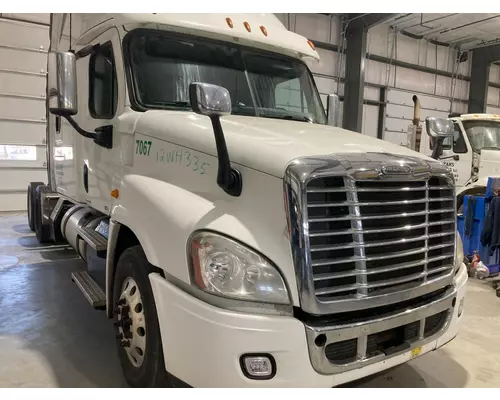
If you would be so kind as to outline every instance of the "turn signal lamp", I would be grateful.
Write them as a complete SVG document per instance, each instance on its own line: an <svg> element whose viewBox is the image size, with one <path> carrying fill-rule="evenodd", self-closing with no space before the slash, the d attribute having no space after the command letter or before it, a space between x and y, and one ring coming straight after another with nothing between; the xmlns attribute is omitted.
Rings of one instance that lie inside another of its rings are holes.
<svg viewBox="0 0 500 400"><path fill-rule="evenodd" d="M115 198L116 199L119 197L119 193L118 189L115 189L111 191L111 197Z"/></svg>
<svg viewBox="0 0 500 400"><path fill-rule="evenodd" d="M313 50L315 51L315 47L314 43L310 40L307 41L308 44L312 49Z"/></svg>

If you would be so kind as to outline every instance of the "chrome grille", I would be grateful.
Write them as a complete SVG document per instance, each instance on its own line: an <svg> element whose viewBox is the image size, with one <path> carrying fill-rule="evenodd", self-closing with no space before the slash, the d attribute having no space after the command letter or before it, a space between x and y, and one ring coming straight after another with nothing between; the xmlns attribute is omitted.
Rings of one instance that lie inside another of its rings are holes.
<svg viewBox="0 0 500 400"><path fill-rule="evenodd" d="M382 295L421 285L450 273L453 267L455 236L454 188L444 176L433 176L415 180L393 179L389 181L379 180L356 180L351 176L315 178L309 181L306 188L306 198L310 261L315 294L319 301L330 301L352 299Z"/></svg>

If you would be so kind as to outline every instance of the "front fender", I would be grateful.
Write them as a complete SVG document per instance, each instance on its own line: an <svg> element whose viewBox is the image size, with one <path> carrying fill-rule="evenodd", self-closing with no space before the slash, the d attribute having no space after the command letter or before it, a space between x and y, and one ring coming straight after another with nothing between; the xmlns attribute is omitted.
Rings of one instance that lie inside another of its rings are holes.
<svg viewBox="0 0 500 400"><path fill-rule="evenodd" d="M281 272L289 287L291 300L295 306L299 304L295 273L288 234L284 204L283 181L275 177L239 166L243 176L243 191L241 197L232 197L224 193L215 183L209 187L200 188L200 192L191 191L155 178L138 175L128 175L122 181L118 199L112 209L111 219L125 225L133 231L144 250L149 262L180 280L190 284L190 274L188 266L187 243L191 234L197 230L207 229L222 233L239 241L268 258Z"/></svg>
<svg viewBox="0 0 500 400"><path fill-rule="evenodd" d="M111 219L125 225L132 230L137 237L150 263L184 281L189 282L189 273L186 263L186 242L196 223L214 207L212 202L194 193L160 180L140 175L128 175L122 181L119 196L116 200L111 213Z"/></svg>

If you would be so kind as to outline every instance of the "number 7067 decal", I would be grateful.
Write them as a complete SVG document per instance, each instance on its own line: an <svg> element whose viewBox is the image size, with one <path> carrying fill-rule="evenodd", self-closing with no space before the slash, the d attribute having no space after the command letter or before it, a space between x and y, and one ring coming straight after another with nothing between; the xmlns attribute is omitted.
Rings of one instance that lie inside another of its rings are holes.
<svg viewBox="0 0 500 400"><path fill-rule="evenodd" d="M150 141L136 140L136 154L143 155L147 155L149 156L151 148L152 142L153 141Z"/></svg>

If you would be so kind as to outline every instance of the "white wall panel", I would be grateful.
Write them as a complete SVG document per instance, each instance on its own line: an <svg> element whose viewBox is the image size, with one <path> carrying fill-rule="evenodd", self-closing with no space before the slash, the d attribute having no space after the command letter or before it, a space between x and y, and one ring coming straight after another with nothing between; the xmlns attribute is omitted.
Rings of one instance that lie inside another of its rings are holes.
<svg viewBox="0 0 500 400"><path fill-rule="evenodd" d="M390 57L390 46L388 44L389 26L382 24L376 26L372 28L368 31L367 42L367 53L374 54L386 57Z"/></svg>
<svg viewBox="0 0 500 400"><path fill-rule="evenodd" d="M306 37L311 40L315 40L326 43L338 44L338 25L335 23L338 17L332 16L334 17L318 14L295 14L295 32Z"/></svg>
<svg viewBox="0 0 500 400"><path fill-rule="evenodd" d="M426 47L426 55L425 66L436 69L437 67L437 49L438 45L434 44L428 43Z"/></svg>
<svg viewBox="0 0 500 400"><path fill-rule="evenodd" d="M486 111L486 113L495 114L500 114L500 107L487 106Z"/></svg>
<svg viewBox="0 0 500 400"><path fill-rule="evenodd" d="M362 133L377 138L378 122L378 115L379 107L371 105L364 104L363 107Z"/></svg>
<svg viewBox="0 0 500 400"><path fill-rule="evenodd" d="M18 19L35 23L42 24L49 24L50 22L50 14L48 13L3 13L0 15L10 18Z"/></svg>
<svg viewBox="0 0 500 400"><path fill-rule="evenodd" d="M487 98L487 104L490 105L497 106L499 105L500 89L490 86L488 87Z"/></svg>
<svg viewBox="0 0 500 400"><path fill-rule="evenodd" d="M2 183L2 189L9 191L17 190L22 191L26 191L28 185L30 181L47 181L47 175L46 171L40 170L35 170L27 168L16 170L9 169L5 168L0 168L0 180Z"/></svg>
<svg viewBox="0 0 500 400"><path fill-rule="evenodd" d="M450 60L452 60L449 48L442 46L437 46L437 69L440 70L445 71L452 72L451 67Z"/></svg>
<svg viewBox="0 0 500 400"><path fill-rule="evenodd" d="M389 67L387 64L367 59L365 62L365 82L373 83L374 84L386 86L387 72ZM391 73L390 75L389 84L393 83L394 75L394 71L395 67L391 65Z"/></svg>
<svg viewBox="0 0 500 400"><path fill-rule="evenodd" d="M500 83L500 67L499 65L491 64L490 66L489 77L489 81L495 83Z"/></svg>
<svg viewBox="0 0 500 400"><path fill-rule="evenodd" d="M435 76L432 74L413 70L405 68L397 67L396 70L396 87L411 90L418 92L423 92L433 94L434 92L435 80Z"/></svg>
<svg viewBox="0 0 500 400"><path fill-rule="evenodd" d="M312 72L332 76L337 76L338 64L338 53L332 51L321 49L316 49L320 57L320 62L312 62L308 64Z"/></svg>
<svg viewBox="0 0 500 400"><path fill-rule="evenodd" d="M421 107L427 109L441 111L445 111L449 110L449 106L450 102L449 99L445 99L434 96L432 96L421 94L417 94L421 104ZM387 93L387 100L389 104L405 105L408 106L413 107L413 100L412 98L415 93L410 91L406 91L390 88Z"/></svg>
<svg viewBox="0 0 500 400"><path fill-rule="evenodd" d="M436 89L435 90L435 94L439 96L450 97L451 93L451 86L452 78L438 75L435 78Z"/></svg>
<svg viewBox="0 0 500 400"><path fill-rule="evenodd" d="M0 96L0 119L7 118L37 120L43 120L45 117L45 99L40 99L34 100L30 99L6 97Z"/></svg>
<svg viewBox="0 0 500 400"><path fill-rule="evenodd" d="M467 113L467 104L466 102L462 102L454 101L452 105L452 112L457 113Z"/></svg>
<svg viewBox="0 0 500 400"><path fill-rule="evenodd" d="M22 145L29 144L44 144L46 136L46 123L26 123L19 121L10 121L0 120L0 144L18 144ZM0 182L0 191L1 189L1 180Z"/></svg>
<svg viewBox="0 0 500 400"><path fill-rule="evenodd" d="M322 94L329 94L336 93L337 83L336 79L316 76L314 78L317 88L321 95Z"/></svg>
<svg viewBox="0 0 500 400"><path fill-rule="evenodd" d="M0 70L0 93L18 94L45 97L46 83L45 75L34 75L13 73Z"/></svg>
<svg viewBox="0 0 500 400"><path fill-rule="evenodd" d="M418 65L419 43L421 41L404 36L400 34L397 38L397 60L413 64Z"/></svg>
<svg viewBox="0 0 500 400"><path fill-rule="evenodd" d="M35 72L45 72L46 66L46 52L38 51L40 52L22 51L10 48L4 48L0 47L0 69L10 69Z"/></svg>
<svg viewBox="0 0 500 400"><path fill-rule="evenodd" d="M0 19L0 210L26 210L26 189L29 181L46 181L46 173L45 120L46 60L49 43L49 29L46 25L24 22L29 20L45 24L49 22L49 14L20 14L16 16L11 14L10 18L22 17L23 21Z"/></svg>
<svg viewBox="0 0 500 400"><path fill-rule="evenodd" d="M0 19L0 44L24 48L37 49L42 49L47 50L49 45L49 40L48 33L49 27L14 21Z"/></svg>

